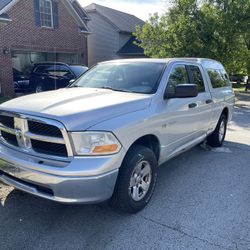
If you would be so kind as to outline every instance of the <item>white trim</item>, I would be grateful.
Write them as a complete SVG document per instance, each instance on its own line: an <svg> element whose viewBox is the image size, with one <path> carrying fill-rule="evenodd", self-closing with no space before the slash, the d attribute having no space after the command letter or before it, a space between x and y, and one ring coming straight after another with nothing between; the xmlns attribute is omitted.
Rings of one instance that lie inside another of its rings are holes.
<svg viewBox="0 0 250 250"><path fill-rule="evenodd" d="M8 23L12 21L12 19L5 18L1 18L0 16L0 23Z"/></svg>
<svg viewBox="0 0 250 250"><path fill-rule="evenodd" d="M71 13L72 15L78 23L84 26L87 31L86 32L82 31L81 33L85 33L87 34L89 33L89 29L84 22L77 13L73 7L71 2L68 0L62 0L62 1Z"/></svg>
<svg viewBox="0 0 250 250"><path fill-rule="evenodd" d="M13 0L8 4L1 10L0 11L0 15L4 13L5 13L15 5L19 0Z"/></svg>
<svg viewBox="0 0 250 250"><path fill-rule="evenodd" d="M77 13L74 9L71 3L73 1L69 0L61 0L62 4L63 2L64 4L74 18L77 22L77 23L81 25L87 30L86 32L82 31L81 33L90 34L89 29L82 19L81 19ZM18 2L20 1L18 0L12 0L10 3L1 10L0 11L0 15L7 12L10 9Z"/></svg>
<svg viewBox="0 0 250 250"><path fill-rule="evenodd" d="M90 31L84 31L80 30L80 33L87 34L92 34L92 32ZM89 30L89 29L88 28L88 30Z"/></svg>

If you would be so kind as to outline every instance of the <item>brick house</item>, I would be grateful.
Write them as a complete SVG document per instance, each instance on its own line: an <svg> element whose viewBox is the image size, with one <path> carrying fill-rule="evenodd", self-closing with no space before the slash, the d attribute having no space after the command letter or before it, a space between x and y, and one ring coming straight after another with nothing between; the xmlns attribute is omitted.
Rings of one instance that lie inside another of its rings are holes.
<svg viewBox="0 0 250 250"><path fill-rule="evenodd" d="M13 69L17 70L26 74L30 71L34 63L42 61L58 61L68 63L83 64L87 65L87 36L89 32L87 25L89 17L76 0L0 0L0 87L1 95L10 96L14 96L13 79Z"/></svg>

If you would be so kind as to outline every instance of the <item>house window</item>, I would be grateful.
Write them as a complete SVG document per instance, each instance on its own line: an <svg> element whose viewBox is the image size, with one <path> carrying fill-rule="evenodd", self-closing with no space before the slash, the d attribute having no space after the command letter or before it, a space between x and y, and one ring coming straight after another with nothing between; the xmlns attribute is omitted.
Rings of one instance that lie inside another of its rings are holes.
<svg viewBox="0 0 250 250"><path fill-rule="evenodd" d="M39 1L40 15L40 19L41 25L42 27L53 28L53 10L52 1L50 0L41 0Z"/></svg>

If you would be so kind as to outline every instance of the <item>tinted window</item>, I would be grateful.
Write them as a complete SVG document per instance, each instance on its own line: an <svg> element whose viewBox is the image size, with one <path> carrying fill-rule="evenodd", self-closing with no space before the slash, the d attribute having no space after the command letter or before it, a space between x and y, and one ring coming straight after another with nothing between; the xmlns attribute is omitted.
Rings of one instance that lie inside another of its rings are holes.
<svg viewBox="0 0 250 250"><path fill-rule="evenodd" d="M143 93L148 94L155 93L157 89L158 85L158 81L164 68L165 64L161 63L141 62L131 62L117 63L114 62L110 63L100 64L93 68L88 71L79 78L72 86L73 87L79 86L79 87L102 88L109 88L114 90L118 90L128 92Z"/></svg>
<svg viewBox="0 0 250 250"><path fill-rule="evenodd" d="M74 77L68 67L67 67L63 65L59 65L57 68L55 73L53 73L57 76L67 77L74 78Z"/></svg>
<svg viewBox="0 0 250 250"><path fill-rule="evenodd" d="M175 87L180 84L185 84L189 83L189 80L187 71L185 65L176 65L173 69L171 74L170 75L167 85L167 92L171 94L171 93L175 93Z"/></svg>
<svg viewBox="0 0 250 250"><path fill-rule="evenodd" d="M191 77L190 75L191 79L192 80L190 81L198 86L198 91L201 92L205 92L205 87L202 75L200 70L199 67L195 66L189 66Z"/></svg>
<svg viewBox="0 0 250 250"><path fill-rule="evenodd" d="M70 66L71 69L74 73L77 78L89 69L87 67L79 66Z"/></svg>
<svg viewBox="0 0 250 250"><path fill-rule="evenodd" d="M39 73L47 73L49 70L50 69L54 66L49 65L45 66L47 65L43 65L41 66L37 66L34 71L34 72Z"/></svg>
<svg viewBox="0 0 250 250"><path fill-rule="evenodd" d="M43 74L47 74L51 76L58 76L73 77L71 72L70 71L66 66L62 65L40 65L42 66L38 66L35 70L36 73Z"/></svg>
<svg viewBox="0 0 250 250"><path fill-rule="evenodd" d="M211 82L213 88L218 88L228 86L230 86L230 82L227 75L225 71L221 70L213 69L208 69L208 74L210 78Z"/></svg>

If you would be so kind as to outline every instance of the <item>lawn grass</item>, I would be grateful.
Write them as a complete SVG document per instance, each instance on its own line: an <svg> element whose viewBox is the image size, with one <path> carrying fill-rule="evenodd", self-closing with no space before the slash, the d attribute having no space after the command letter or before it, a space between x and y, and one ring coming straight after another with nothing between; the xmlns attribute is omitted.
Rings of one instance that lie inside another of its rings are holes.
<svg viewBox="0 0 250 250"><path fill-rule="evenodd" d="M232 86L235 92L240 92L245 91L245 84L243 83L233 83Z"/></svg>

